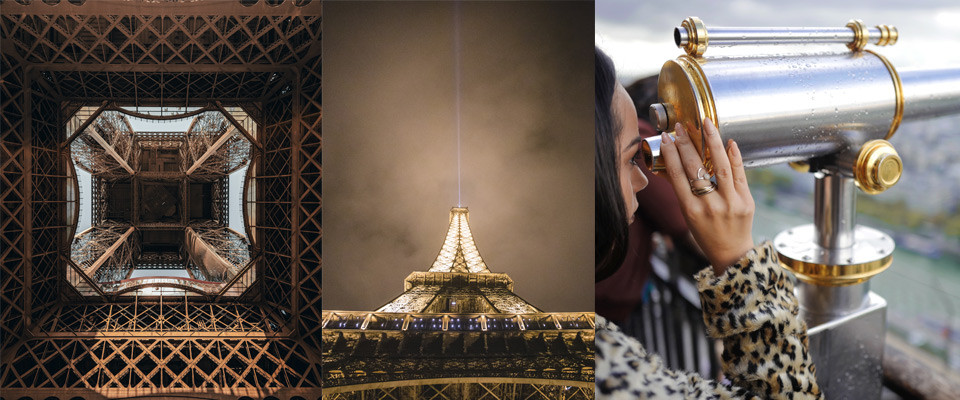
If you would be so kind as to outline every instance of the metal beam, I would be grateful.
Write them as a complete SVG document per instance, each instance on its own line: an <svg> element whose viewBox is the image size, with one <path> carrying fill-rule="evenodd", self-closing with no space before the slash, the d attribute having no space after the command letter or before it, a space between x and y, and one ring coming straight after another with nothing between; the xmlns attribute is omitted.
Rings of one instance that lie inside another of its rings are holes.
<svg viewBox="0 0 960 400"><path fill-rule="evenodd" d="M116 151L113 146L108 143L94 130L88 128L84 130L98 143L126 170L132 175L135 175L135 172L128 164Z"/></svg>
<svg viewBox="0 0 960 400"><path fill-rule="evenodd" d="M165 2L132 2L125 0L99 0L87 2L79 6L67 1L62 1L55 4L46 4L46 2L34 1L24 4L13 1L3 2L2 15L48 15L52 16L71 15L90 15L97 16L102 15L189 16L194 15L205 16L212 15L267 16L286 17L322 15L322 2L317 0L301 5L295 5L293 0L274 5L268 5L266 1L261 1L251 5L243 5L238 2L212 1L198 1L186 7L172 7Z"/></svg>
<svg viewBox="0 0 960 400"><path fill-rule="evenodd" d="M267 64L254 64L250 63L240 64L119 64L115 63L105 64L59 63L39 63L33 64L38 71L64 72L99 72L122 73L167 73L171 74L186 73L208 74L215 73L256 73L283 72L289 69L287 65Z"/></svg>
<svg viewBox="0 0 960 400"><path fill-rule="evenodd" d="M34 94L32 90L26 89L20 97L23 109L22 154L22 192L23 206L21 216L22 233L20 233L22 246L23 262L20 264L23 282L23 291L20 299L23 312L21 326L22 332L16 332L22 336L32 323L32 315L33 297L32 282L34 269L33 260L34 242L33 238L34 200L37 196L34 192L33 183L33 174L35 160L33 146L33 103L32 98ZM31 78L28 74L24 79L24 88L32 87ZM7 132L3 132L5 137Z"/></svg>
<svg viewBox="0 0 960 400"><path fill-rule="evenodd" d="M221 135L215 143L209 147L206 151L191 167L186 173L188 175L192 174L200 165L216 152L216 150L224 144L229 138L232 134L235 128L232 125L225 133Z"/></svg>
<svg viewBox="0 0 960 400"><path fill-rule="evenodd" d="M302 80L298 70L294 75L294 84L295 90L291 98L292 116L290 130L290 140L291 146L289 155L291 174L291 190L290 218L292 231L290 249L292 257L290 278L292 286L298 285L301 281L302 254L301 243L305 242L301 232L301 214L300 204L302 185L301 175L302 141L303 136L301 119L303 111L301 103ZM290 303L294 321L299 321L300 317L301 295L299 290L290 290ZM293 325L294 329L300 330L298 322Z"/></svg>
<svg viewBox="0 0 960 400"><path fill-rule="evenodd" d="M221 255L217 253L215 248L209 244L194 230L190 226L185 229L185 236L184 247L189 255L198 266L201 266L209 279L212 271L220 273L225 271L236 272L233 264L224 259Z"/></svg>
<svg viewBox="0 0 960 400"><path fill-rule="evenodd" d="M98 108L98 109L93 112L71 135L61 146L61 148L65 148L71 144L73 140L74 140L90 126L102 112L108 108L110 104L109 100L104 100Z"/></svg>
<svg viewBox="0 0 960 400"><path fill-rule="evenodd" d="M120 113L138 118L152 120L178 120L196 116L204 112L215 110L215 108L208 105L201 107L196 110L173 115L158 115L141 113L125 108L114 105L109 110L120 112ZM189 133L190 129L187 130ZM133 131L131 126L131 131Z"/></svg>
<svg viewBox="0 0 960 400"><path fill-rule="evenodd" d="M74 239L78 238L90 231L94 229L94 226L91 225L90 227L81 232L76 234L74 237Z"/></svg>
<svg viewBox="0 0 960 400"><path fill-rule="evenodd" d="M140 222L140 207L139 207L141 199L141 176L134 176L131 180L132 195L131 196L131 221L134 226L138 225Z"/></svg>
<svg viewBox="0 0 960 400"><path fill-rule="evenodd" d="M189 198L189 183L187 178L184 175L180 182L180 191L182 202L182 206L180 209L180 217L182 225L187 225L189 221L191 202Z"/></svg>
<svg viewBox="0 0 960 400"><path fill-rule="evenodd" d="M91 277L95 275L94 274L116 251L130 236L135 230L135 228L131 226L113 245L104 252L93 265L84 271L84 273Z"/></svg>
<svg viewBox="0 0 960 400"><path fill-rule="evenodd" d="M438 378L418 379L378 382L340 386L324 387L324 395L342 393L347 393L366 390L401 387L406 386L420 386L444 384L493 384L497 383L564 386L577 387L588 389L595 389L595 383L591 381L586 381L540 378L508 377L455 377L453 378Z"/></svg>
<svg viewBox="0 0 960 400"><path fill-rule="evenodd" d="M232 125L244 135L246 139L256 146L257 149L262 152L263 148L261 144L233 117L231 113L227 111L220 101L216 101L215 104L216 108L225 116Z"/></svg>
<svg viewBox="0 0 960 400"><path fill-rule="evenodd" d="M258 254L257 256L253 258L225 284L224 284L222 289L217 293L213 300L215 302L219 301L240 279L244 275L252 268L253 268L259 263L262 256Z"/></svg>
<svg viewBox="0 0 960 400"><path fill-rule="evenodd" d="M81 279L97 293L101 300L106 298L105 294L97 283L93 282L91 276L86 274L74 261L65 255L61 255L61 259L73 270L74 270Z"/></svg>

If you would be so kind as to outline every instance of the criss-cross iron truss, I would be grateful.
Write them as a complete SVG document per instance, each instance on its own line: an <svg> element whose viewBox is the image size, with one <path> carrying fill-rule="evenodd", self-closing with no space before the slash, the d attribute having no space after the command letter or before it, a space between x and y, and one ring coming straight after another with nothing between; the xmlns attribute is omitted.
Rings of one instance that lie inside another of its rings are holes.
<svg viewBox="0 0 960 400"><path fill-rule="evenodd" d="M416 399L447 400L473 399L478 400L544 399L555 400L589 400L595 397L594 386L580 386L558 385L538 383L529 383L518 380L517 382L450 382L419 385L386 387L349 392L334 392L324 395L324 400L393 400Z"/></svg>
<svg viewBox="0 0 960 400"><path fill-rule="evenodd" d="M320 384L321 89L320 3L307 0L138 1L118 0L3 0L0 12L0 218L0 388L7 398L102 398L202 393L205 398L316 398ZM187 133L135 132L128 118L169 118L140 112L143 107L177 108L198 122ZM234 232L225 227L229 187L224 176L243 164L247 169L241 193L245 232ZM129 279L131 259L160 271L181 262L189 272L189 278ZM201 220L191 220L189 205L172 206L163 198L183 199L194 184L208 195L211 209ZM194 252L142 247L177 229L184 242L195 237ZM79 210L79 188L73 162L93 175L92 210ZM75 232L80 212L92 212L92 229ZM221 281L217 287L203 287L215 273ZM157 202L138 201L147 190Z"/></svg>

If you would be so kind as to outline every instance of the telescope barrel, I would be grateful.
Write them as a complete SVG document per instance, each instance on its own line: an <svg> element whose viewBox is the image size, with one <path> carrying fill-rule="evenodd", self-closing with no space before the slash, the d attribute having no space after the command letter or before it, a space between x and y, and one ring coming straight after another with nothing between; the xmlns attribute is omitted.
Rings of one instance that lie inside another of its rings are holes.
<svg viewBox="0 0 960 400"><path fill-rule="evenodd" d="M737 142L747 168L805 160L851 150L871 140L889 139L903 121L960 113L960 69L916 70L900 73L883 57L870 51L853 53L740 58L696 58L684 55L664 63L658 83L658 91L662 102L651 106L651 116L660 131L671 132L675 123L686 124L696 146L702 151L701 121L707 117L716 124L724 140L733 139ZM658 154L659 137L647 139L642 148L647 166L654 170L664 169Z"/></svg>
<svg viewBox="0 0 960 400"><path fill-rule="evenodd" d="M717 59L700 59L684 56L665 62L657 85L664 112L652 112L658 129L671 132L676 121L685 124L698 148L702 151L701 122L706 117L715 123L724 139L732 139L737 142L747 167L756 167L804 160L841 151L849 145L843 135L855 131L866 140L883 139L892 134L893 124L897 111L898 97L890 70L880 56L867 52L824 55ZM653 161L649 166L656 170L662 168L662 162Z"/></svg>
<svg viewBox="0 0 960 400"><path fill-rule="evenodd" d="M832 43L843 44L852 42L856 36L850 28L792 28L788 27L778 28L732 27L710 28L709 37L709 44L717 46L785 44L804 44L815 43L828 44ZM689 34L685 28L677 27L675 31L675 41L678 47L686 46L689 42ZM879 28L871 28L873 35L879 42Z"/></svg>
<svg viewBox="0 0 960 400"><path fill-rule="evenodd" d="M878 25L874 27L868 27L858 20L852 20L844 27L712 27L707 29L698 17L690 17L674 30L674 39L677 46L684 49L689 55L698 56L703 54L708 46L763 45L786 44L844 44L854 50L862 50L868 42L881 46L892 45L897 42L899 35L897 28L885 25Z"/></svg>

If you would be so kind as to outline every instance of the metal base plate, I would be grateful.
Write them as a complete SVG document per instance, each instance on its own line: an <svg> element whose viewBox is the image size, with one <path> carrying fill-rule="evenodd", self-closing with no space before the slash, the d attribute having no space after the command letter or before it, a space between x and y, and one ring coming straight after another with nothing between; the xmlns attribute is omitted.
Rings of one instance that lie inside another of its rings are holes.
<svg viewBox="0 0 960 400"><path fill-rule="evenodd" d="M854 230L855 243L851 247L839 249L831 249L820 247L816 240L816 230L814 224L810 224L792 228L778 234L774 240L782 264L796 274L798 278L804 281L825 286L842 286L860 283L890 267L895 243L887 234L875 229L858 225Z"/></svg>

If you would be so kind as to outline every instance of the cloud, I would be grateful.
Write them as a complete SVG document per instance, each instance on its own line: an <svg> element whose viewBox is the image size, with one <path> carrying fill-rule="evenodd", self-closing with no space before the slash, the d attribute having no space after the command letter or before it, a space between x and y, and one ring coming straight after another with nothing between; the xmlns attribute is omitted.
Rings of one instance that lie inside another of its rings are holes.
<svg viewBox="0 0 960 400"><path fill-rule="evenodd" d="M440 249L447 228L449 208L457 204L457 160L452 5L444 3L358 3L332 2L325 4L324 70L324 309L373 310L402 292L404 278L411 272L427 270ZM470 208L472 230L482 256L492 271L508 273L514 280L517 294L547 311L593 311L593 150L591 29L591 3L462 3L461 165L463 205Z"/></svg>

